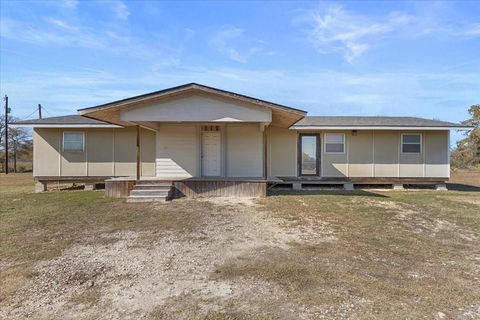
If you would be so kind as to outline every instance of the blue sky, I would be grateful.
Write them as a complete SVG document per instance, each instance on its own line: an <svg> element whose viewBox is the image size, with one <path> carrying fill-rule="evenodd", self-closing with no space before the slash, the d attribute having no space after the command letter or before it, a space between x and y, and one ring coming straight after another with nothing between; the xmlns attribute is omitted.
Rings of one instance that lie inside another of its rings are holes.
<svg viewBox="0 0 480 320"><path fill-rule="evenodd" d="M408 115L452 121L465 120L468 106L480 102L480 1L436 2L432 1L412 2L230 2L88 1L0 1L0 57L1 95L8 94L15 116L25 118L41 103L53 115L73 114L77 109L185 83L196 82L249 95L306 110L311 115Z"/></svg>

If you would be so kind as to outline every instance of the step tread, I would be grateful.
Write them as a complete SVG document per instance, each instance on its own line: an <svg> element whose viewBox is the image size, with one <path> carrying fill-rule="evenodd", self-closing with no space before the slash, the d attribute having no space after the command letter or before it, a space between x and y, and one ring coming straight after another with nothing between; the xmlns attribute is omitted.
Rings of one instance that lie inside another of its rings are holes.
<svg viewBox="0 0 480 320"><path fill-rule="evenodd" d="M133 187L133 189L144 190L156 189L163 190L168 190L172 189L172 186L165 186L147 185L137 185Z"/></svg>
<svg viewBox="0 0 480 320"><path fill-rule="evenodd" d="M167 202L167 198L153 198L149 197L147 198L127 198L127 203L144 202Z"/></svg>
<svg viewBox="0 0 480 320"><path fill-rule="evenodd" d="M131 193L132 192L144 192L151 193L158 192L162 193L164 192L168 192L172 191L170 189L166 190L158 189L132 189Z"/></svg>
<svg viewBox="0 0 480 320"><path fill-rule="evenodd" d="M166 198L169 196L167 195L129 195L128 199L129 198Z"/></svg>

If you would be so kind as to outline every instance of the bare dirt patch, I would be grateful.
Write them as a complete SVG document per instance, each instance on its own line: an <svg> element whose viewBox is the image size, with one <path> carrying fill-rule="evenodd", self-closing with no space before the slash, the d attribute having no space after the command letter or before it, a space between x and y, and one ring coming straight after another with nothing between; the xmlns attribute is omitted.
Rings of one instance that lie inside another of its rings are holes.
<svg viewBox="0 0 480 320"><path fill-rule="evenodd" d="M172 317L179 309L168 309L172 302L179 299L183 301L184 318L190 318L197 314L207 314L213 310L224 308L232 298L248 297L254 292L267 292L274 295L281 295L275 285L257 281L236 282L212 277L218 267L227 261L262 248L276 248L287 250L291 244L300 241L306 237L313 243L313 237L309 236L300 228L293 229L287 228L283 219L268 217L260 210L261 206L251 199L216 199L207 201L214 204L209 218L199 220L200 225L188 233L172 231L132 231L101 234L94 239L86 235L82 244L76 244L54 259L41 261L35 265L32 278L17 296L16 302L1 310L0 314L10 318L38 317L51 318L82 318L86 316L96 317L100 315L104 319L130 318L135 319L152 314L161 314ZM194 206L207 200L183 200L185 206ZM316 230L315 239L321 241L323 235ZM157 209L162 214L160 205Z"/></svg>

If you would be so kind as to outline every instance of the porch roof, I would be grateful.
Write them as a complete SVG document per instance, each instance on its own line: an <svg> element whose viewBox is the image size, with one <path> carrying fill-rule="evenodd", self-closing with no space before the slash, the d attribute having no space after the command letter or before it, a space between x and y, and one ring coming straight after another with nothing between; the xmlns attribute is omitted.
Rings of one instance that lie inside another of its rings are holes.
<svg viewBox="0 0 480 320"><path fill-rule="evenodd" d="M301 119L307 115L305 111L298 109L236 93L207 86L195 83L187 84L145 94L115 101L108 103L78 110L79 114L100 120L125 126L136 124L128 121L122 120L120 116L122 110L131 109L153 103L159 103L169 101L190 95L196 95L207 96L228 101L239 102L251 106L267 108L272 111L272 118L271 123L274 125L288 127Z"/></svg>

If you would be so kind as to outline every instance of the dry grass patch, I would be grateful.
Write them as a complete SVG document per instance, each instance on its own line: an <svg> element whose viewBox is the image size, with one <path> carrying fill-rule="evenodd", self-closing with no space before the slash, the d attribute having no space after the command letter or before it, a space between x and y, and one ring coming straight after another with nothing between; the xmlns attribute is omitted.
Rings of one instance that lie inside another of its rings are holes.
<svg viewBox="0 0 480 320"><path fill-rule="evenodd" d="M0 318L139 319L311 319L334 318L377 319L433 318L442 316L463 319L480 319L480 226L478 192L443 192L427 191L403 192L357 191L353 192L333 191L285 192L260 200L246 199L183 200L160 204L127 204L123 200L105 199L102 192L84 191L52 192L34 195L32 179L24 175L0 176Z"/></svg>

